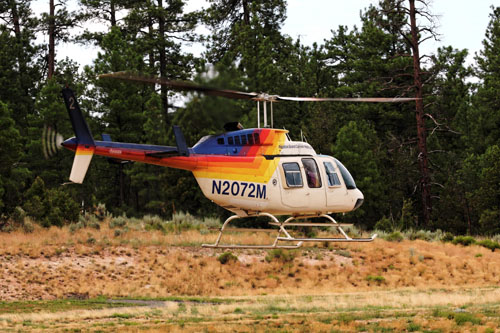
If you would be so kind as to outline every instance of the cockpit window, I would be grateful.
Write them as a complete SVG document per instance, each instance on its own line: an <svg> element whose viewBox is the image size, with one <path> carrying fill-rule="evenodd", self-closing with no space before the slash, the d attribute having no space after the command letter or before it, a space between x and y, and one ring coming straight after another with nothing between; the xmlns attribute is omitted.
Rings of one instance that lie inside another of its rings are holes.
<svg viewBox="0 0 500 333"><path fill-rule="evenodd" d="M356 185L354 180L350 173L349 172L341 162L336 159L335 160L335 161L340 171L346 185L346 188L349 189L356 189Z"/></svg>
<svg viewBox="0 0 500 333"><path fill-rule="evenodd" d="M310 188L320 188L321 186L321 181L317 165L314 159L310 158L303 158L302 161L305 170L306 176L307 181Z"/></svg>
<svg viewBox="0 0 500 333"><path fill-rule="evenodd" d="M324 164L328 181L328 186L332 187L341 185L340 181L333 165L331 162L324 162Z"/></svg>
<svg viewBox="0 0 500 333"><path fill-rule="evenodd" d="M288 187L302 187L302 179L299 165L295 162L291 163L283 163L282 167L285 174L285 176L286 182Z"/></svg>

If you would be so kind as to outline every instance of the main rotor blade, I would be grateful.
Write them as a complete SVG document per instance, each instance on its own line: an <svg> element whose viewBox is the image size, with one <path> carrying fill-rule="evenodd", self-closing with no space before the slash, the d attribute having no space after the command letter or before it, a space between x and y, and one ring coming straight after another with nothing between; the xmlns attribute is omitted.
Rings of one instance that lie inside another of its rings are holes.
<svg viewBox="0 0 500 333"><path fill-rule="evenodd" d="M293 97L279 96L275 96L275 100L292 101L319 102L361 102L384 103L405 102L414 101L418 98L401 98L397 97L393 98L375 97L370 97L364 98L360 97L354 98L328 98L306 97Z"/></svg>
<svg viewBox="0 0 500 333"><path fill-rule="evenodd" d="M270 95L263 93L251 93L232 90L220 89L199 85L189 82L167 80L165 78L150 76L128 72L114 72L116 73L102 74L98 76L101 78L111 78L144 83L164 85L174 90L185 91L195 91L203 93L207 95L224 97L228 98L249 100L270 102L285 101L325 102L362 102L385 103L406 102L418 100L416 98L401 98L397 97L393 98L376 97L340 98L297 97L291 97L274 95Z"/></svg>
<svg viewBox="0 0 500 333"><path fill-rule="evenodd" d="M102 74L98 76L101 78L111 78L132 81L146 83L163 85L175 90L184 91L194 91L201 92L207 95L224 97L228 98L249 100L257 97L258 93L250 93L231 90L220 89L203 86L192 83L179 81L173 81L157 77L151 77L143 75L139 75L126 72L114 72L116 73Z"/></svg>

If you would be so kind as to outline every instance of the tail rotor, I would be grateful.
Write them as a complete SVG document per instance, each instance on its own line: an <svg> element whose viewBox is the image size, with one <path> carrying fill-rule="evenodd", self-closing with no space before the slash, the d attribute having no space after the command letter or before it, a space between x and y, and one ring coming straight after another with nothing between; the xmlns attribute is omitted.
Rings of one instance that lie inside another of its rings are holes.
<svg viewBox="0 0 500 333"><path fill-rule="evenodd" d="M50 127L45 125L42 134L42 145L44 156L47 160L48 159L57 154L58 150L62 149L61 143L64 141L63 136Z"/></svg>

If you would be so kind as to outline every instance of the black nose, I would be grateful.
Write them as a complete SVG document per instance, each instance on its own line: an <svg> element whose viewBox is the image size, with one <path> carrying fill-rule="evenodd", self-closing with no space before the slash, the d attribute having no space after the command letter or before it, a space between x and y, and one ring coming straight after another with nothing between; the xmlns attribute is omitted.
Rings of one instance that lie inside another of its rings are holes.
<svg viewBox="0 0 500 333"><path fill-rule="evenodd" d="M355 210L361 206L363 204L364 200L365 199L357 199L356 203L353 209L354 210Z"/></svg>

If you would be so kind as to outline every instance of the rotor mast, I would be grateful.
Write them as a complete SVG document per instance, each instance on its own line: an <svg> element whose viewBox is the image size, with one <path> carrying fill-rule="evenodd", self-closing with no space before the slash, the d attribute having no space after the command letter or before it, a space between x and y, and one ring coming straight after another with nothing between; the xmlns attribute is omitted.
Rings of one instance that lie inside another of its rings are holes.
<svg viewBox="0 0 500 333"><path fill-rule="evenodd" d="M260 112L260 102L264 103L263 104L263 127L266 128L271 127L269 128L274 128L273 109L273 102L276 101L278 96L274 95L270 95L263 93L261 93L256 96L253 100L257 101L257 127L261 129ZM268 123L267 109L267 105L268 101L270 104L270 127Z"/></svg>

